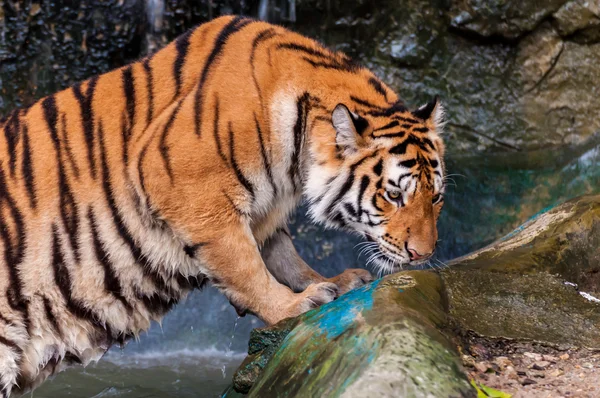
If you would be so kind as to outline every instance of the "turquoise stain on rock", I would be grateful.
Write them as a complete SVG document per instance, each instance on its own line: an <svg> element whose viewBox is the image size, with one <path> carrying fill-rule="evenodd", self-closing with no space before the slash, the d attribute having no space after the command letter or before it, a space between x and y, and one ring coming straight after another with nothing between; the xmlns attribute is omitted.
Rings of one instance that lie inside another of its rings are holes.
<svg viewBox="0 0 600 398"><path fill-rule="evenodd" d="M373 303L373 293L381 279L370 284L354 290L342 296L336 300L326 304L315 310L308 313L306 323L317 328L315 332L317 336L323 334L330 339L338 337L354 323L357 315L363 311L372 309Z"/></svg>

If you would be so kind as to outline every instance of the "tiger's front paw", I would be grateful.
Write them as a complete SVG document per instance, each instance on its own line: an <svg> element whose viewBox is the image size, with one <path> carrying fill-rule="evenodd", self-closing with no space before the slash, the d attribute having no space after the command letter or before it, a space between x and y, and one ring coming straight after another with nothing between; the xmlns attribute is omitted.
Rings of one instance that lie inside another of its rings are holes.
<svg viewBox="0 0 600 398"><path fill-rule="evenodd" d="M342 295L349 291L362 286L374 280L374 278L369 271L362 269L346 269L340 274L334 277L328 279L328 281L333 283L337 285L339 289L339 295Z"/></svg>
<svg viewBox="0 0 600 398"><path fill-rule="evenodd" d="M291 316L296 316L333 300L339 295L339 289L334 283L326 282L310 284L303 292L297 294L299 299L294 304L290 310L292 314Z"/></svg>

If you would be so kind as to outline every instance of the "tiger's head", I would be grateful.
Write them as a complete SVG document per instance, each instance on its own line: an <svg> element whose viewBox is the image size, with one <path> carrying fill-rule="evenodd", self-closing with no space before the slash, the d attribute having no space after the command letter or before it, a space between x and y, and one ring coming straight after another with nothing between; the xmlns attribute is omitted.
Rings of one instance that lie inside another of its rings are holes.
<svg viewBox="0 0 600 398"><path fill-rule="evenodd" d="M438 238L436 223L443 205L444 185L444 145L439 135L443 122L443 109L436 96L433 101L413 111L409 111L399 102L386 109L372 110L359 113L353 112L344 104L338 104L332 112L330 120L315 124L316 136L335 133L335 148L329 149L330 155L337 159L337 170L319 168L309 173L309 185L320 187L318 196L309 196L311 204L310 211L314 219L324 221L327 225L357 232L371 242L368 246L371 251L370 262L381 272L393 272L401 269L406 265L415 265L426 261L434 252Z"/></svg>

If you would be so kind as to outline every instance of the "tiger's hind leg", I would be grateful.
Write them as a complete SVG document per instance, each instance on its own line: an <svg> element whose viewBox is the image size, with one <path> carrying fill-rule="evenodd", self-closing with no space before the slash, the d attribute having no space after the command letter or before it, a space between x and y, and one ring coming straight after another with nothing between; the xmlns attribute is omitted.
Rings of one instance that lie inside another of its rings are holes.
<svg viewBox="0 0 600 398"><path fill-rule="evenodd" d="M285 226L276 231L265 243L261 251L261 254L266 265L269 270L278 281L288 286L296 292L303 292L310 284L317 283L328 282L336 284L339 294L343 294L353 289L361 286L373 280L373 277L368 270L360 269L347 269L337 276L330 278L326 278L311 268L298 254L293 244L288 228Z"/></svg>

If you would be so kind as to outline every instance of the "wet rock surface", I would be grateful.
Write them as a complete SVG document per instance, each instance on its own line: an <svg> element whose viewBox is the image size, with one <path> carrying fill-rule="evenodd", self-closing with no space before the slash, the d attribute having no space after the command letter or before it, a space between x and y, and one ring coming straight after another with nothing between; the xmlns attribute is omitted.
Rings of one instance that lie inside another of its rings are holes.
<svg viewBox="0 0 600 398"><path fill-rule="evenodd" d="M449 267L442 272L448 291L450 316L464 329L486 336L542 341L553 344L567 344L590 348L600 348L600 308L598 303L585 295L600 296L600 196L588 196L567 202L535 217L506 237L485 248L451 262Z"/></svg>

